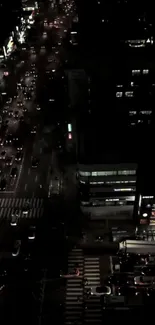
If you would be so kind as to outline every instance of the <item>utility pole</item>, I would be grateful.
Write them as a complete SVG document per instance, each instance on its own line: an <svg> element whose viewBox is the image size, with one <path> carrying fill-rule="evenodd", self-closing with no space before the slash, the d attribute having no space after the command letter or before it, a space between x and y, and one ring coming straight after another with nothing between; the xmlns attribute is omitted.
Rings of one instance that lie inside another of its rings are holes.
<svg viewBox="0 0 155 325"><path fill-rule="evenodd" d="M43 275L43 277L41 283L41 290L40 305L39 320L39 325L41 325L42 321L42 316L43 306L45 293L46 283L46 279L47 271L45 268Z"/></svg>

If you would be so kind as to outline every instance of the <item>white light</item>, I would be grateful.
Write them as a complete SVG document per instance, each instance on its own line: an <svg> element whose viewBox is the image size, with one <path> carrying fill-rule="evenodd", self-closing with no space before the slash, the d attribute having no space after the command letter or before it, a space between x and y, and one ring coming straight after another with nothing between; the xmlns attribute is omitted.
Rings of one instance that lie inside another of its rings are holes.
<svg viewBox="0 0 155 325"><path fill-rule="evenodd" d="M31 236L28 236L29 241L30 240L34 240L35 239L35 235Z"/></svg>
<svg viewBox="0 0 155 325"><path fill-rule="evenodd" d="M123 96L123 92L116 92L116 97L119 98Z"/></svg>
<svg viewBox="0 0 155 325"><path fill-rule="evenodd" d="M143 217L147 217L149 215L147 213L143 213Z"/></svg>
<svg viewBox="0 0 155 325"><path fill-rule="evenodd" d="M139 201L139 209L141 206L142 200L142 196L140 194Z"/></svg>
<svg viewBox="0 0 155 325"><path fill-rule="evenodd" d="M72 125L70 124L68 124L68 132L72 132Z"/></svg>
<svg viewBox="0 0 155 325"><path fill-rule="evenodd" d="M148 74L149 72L149 70L147 69L143 69L142 73L143 71L143 74Z"/></svg>
<svg viewBox="0 0 155 325"><path fill-rule="evenodd" d="M17 226L17 223L15 222L12 223L11 221L11 226Z"/></svg>
<svg viewBox="0 0 155 325"><path fill-rule="evenodd" d="M115 189L113 190L117 192L120 191L133 191L133 189L131 188L123 188L119 189Z"/></svg>

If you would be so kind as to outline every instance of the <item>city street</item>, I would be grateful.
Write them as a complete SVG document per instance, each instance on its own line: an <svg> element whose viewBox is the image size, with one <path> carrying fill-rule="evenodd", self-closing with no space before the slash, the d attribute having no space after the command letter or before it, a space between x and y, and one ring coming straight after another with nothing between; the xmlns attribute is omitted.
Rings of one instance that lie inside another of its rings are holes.
<svg viewBox="0 0 155 325"><path fill-rule="evenodd" d="M71 22L70 17L67 11L67 16L63 14L57 14L57 10L49 9L44 15L37 19L36 25L34 25L27 48L20 46L21 57L26 59L19 62L15 60L13 63L16 67L14 70L13 66L6 81L7 87L10 92L10 103L4 105L2 117L2 128L6 128L5 136L2 134L2 147L1 151L3 159L3 163L2 168L4 168L5 162L5 157L11 156L13 161L15 161L16 150L12 144L12 138L9 142L10 148L5 146L6 141L3 137L14 137L19 138L20 146L22 146L22 151L20 163L13 165L11 161L10 172L12 167L17 169L17 176L10 181L9 176L10 171L6 170L1 178L5 180L6 184L4 189L2 195L16 195L21 197L42 196L48 191L47 177L50 169L49 162L51 159L51 154L46 154L41 145L37 150L37 156L39 156L39 162L38 167L32 168L32 163L33 155L36 155L36 145L38 148L38 137L43 140L42 132L39 126L42 118L42 111L36 109L36 98L38 90L42 85L39 79L44 78L44 74L49 73L57 74L57 70L65 59L63 47L62 43ZM23 127L25 127L28 133L30 129L30 135L24 140ZM51 21L48 25L45 22L46 20ZM35 35L35 43L32 42ZM12 95L15 98L11 99ZM52 144L46 144L50 146ZM51 51L52 44L52 53Z"/></svg>

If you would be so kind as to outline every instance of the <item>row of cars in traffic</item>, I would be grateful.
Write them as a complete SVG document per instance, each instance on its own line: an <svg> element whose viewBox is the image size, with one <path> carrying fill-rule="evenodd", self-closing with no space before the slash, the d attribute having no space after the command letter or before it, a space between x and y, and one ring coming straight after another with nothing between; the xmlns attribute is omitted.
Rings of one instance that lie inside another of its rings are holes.
<svg viewBox="0 0 155 325"><path fill-rule="evenodd" d="M138 303L142 305L149 302L153 303L155 298L155 256L148 254L138 254L134 253L130 254L123 254L119 252L117 258L118 258L117 263L115 261L113 264L113 272L106 280L107 285L111 288L111 301L115 302L115 306L121 302L123 306L128 306L133 304L133 297L137 297L141 302ZM108 297L109 305L110 303L109 299ZM105 302L107 302L106 299L105 297Z"/></svg>
<svg viewBox="0 0 155 325"><path fill-rule="evenodd" d="M0 191L4 191L9 187L11 178L15 178L14 179L18 177L20 164L22 162L24 154L23 149L23 124L29 116L29 108L33 99L37 75L35 63L32 63L30 71L26 71L25 76L21 78L19 82L17 82L17 89L16 93L13 98L8 98L5 105L3 106L1 114L2 118L0 141L1 150L0 155ZM37 130L37 126L32 124L31 130L31 134L36 134ZM36 159L32 159L32 167L37 167ZM12 131L12 127L15 123L19 125ZM36 105L36 110L38 111L41 109L39 105ZM27 82L26 80L27 78L31 79Z"/></svg>

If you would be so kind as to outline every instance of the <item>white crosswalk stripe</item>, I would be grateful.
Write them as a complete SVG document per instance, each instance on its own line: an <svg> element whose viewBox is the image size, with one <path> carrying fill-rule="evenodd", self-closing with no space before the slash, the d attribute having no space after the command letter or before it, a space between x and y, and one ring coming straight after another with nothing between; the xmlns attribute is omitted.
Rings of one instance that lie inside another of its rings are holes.
<svg viewBox="0 0 155 325"><path fill-rule="evenodd" d="M41 218L43 215L44 211L43 202L43 198L32 198L28 200L27 200L27 198L0 198L0 219L10 219L12 214L14 213L15 209L18 209L19 217L20 218L26 219L27 217L28 219L35 218ZM29 202L30 209L29 210L27 214L23 214L22 209L25 205L27 201Z"/></svg>
<svg viewBox="0 0 155 325"><path fill-rule="evenodd" d="M74 322L78 321L78 325L82 325L82 321L81 319L83 311L83 289L82 280L83 274L84 260L83 251L82 249L78 249L74 248L71 252L68 257L68 272L72 272L76 265L77 263L80 272L80 276L78 277L67 279L66 293L65 316L65 325L73 324Z"/></svg>
<svg viewBox="0 0 155 325"><path fill-rule="evenodd" d="M88 289L93 286L100 286L100 261L98 257L85 257L84 262L84 278L87 279L88 284L85 285L85 291L86 293ZM102 310L100 301L100 297L94 296L89 296L86 303L86 307L84 313L84 323L89 325L94 324L99 325L97 324L102 324Z"/></svg>

